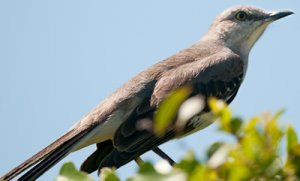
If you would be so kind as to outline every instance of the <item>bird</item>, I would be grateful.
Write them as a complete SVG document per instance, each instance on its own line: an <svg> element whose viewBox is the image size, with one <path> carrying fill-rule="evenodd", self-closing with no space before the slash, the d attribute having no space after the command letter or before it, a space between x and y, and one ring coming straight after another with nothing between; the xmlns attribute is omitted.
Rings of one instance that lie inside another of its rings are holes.
<svg viewBox="0 0 300 181"><path fill-rule="evenodd" d="M204 118L211 113L207 101L209 97L215 97L222 100L229 105L236 96L246 74L249 54L251 49L264 32L270 23L292 14L292 11L283 11L271 12L252 6L241 5L229 8L217 16L207 31L196 43L157 63L135 76L101 102L90 112L73 126L69 131L52 143L4 175L0 180L10 180L20 175L19 180L35 180L69 154L88 146L96 144L96 149L83 163L80 168L84 172L91 173L105 167L113 167L118 168L133 160L137 160L144 153L151 150L174 165L173 160L157 146L169 141L203 129L215 121ZM204 101L203 108L191 117L180 129L181 133L178 137L176 126L171 126L162 134L158 135L149 129L138 129L137 126L143 119L152 122L160 104L174 91L188 85L192 89L187 99L200 95Z"/></svg>

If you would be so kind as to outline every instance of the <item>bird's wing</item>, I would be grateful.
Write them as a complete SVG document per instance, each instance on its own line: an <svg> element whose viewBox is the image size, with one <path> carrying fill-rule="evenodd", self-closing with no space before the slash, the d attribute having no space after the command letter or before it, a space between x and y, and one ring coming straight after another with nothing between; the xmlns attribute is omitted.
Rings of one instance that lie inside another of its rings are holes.
<svg viewBox="0 0 300 181"><path fill-rule="evenodd" d="M223 90L226 85L226 89L234 87L233 82L240 84L243 75L244 63L242 59L237 55L232 53L227 55L220 53L219 54L213 55L204 59L197 60L193 62L183 65L175 69L171 69L163 74L156 84L151 98L151 105L158 105L164 98L170 94L170 92L181 86L187 85L191 85L194 87L195 91L200 91L199 93L205 96L215 96L219 98L218 93L223 94L227 92L227 90ZM196 90L198 88L202 88L198 86L202 86L203 90ZM240 79L239 81L236 79Z"/></svg>
<svg viewBox="0 0 300 181"><path fill-rule="evenodd" d="M212 96L216 95L220 98L226 98L231 99L231 96L235 96L236 93L242 81L243 73L243 62L239 57L234 54L231 54L227 56L217 54L210 57L185 64L165 72L162 75L155 85L151 99L149 103L149 107L156 108L161 101L170 94L170 92L184 85L192 85L195 90L199 94L203 94L206 96ZM131 117L122 124L117 131L113 140L115 149L102 161L99 168L110 166L120 167L144 153L161 144L175 137L176 133L176 130L168 130L165 135L161 136L154 135L152 132L146 129L138 129L137 126L141 121L152 120L155 109L149 109L149 111L142 114ZM185 131L189 132L194 128L188 127Z"/></svg>

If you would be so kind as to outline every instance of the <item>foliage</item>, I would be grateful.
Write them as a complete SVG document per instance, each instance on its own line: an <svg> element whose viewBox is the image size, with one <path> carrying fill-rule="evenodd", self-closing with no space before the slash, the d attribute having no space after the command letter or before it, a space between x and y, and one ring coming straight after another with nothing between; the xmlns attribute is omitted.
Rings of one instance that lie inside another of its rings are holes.
<svg viewBox="0 0 300 181"><path fill-rule="evenodd" d="M171 95L162 101L162 102L159 106L154 117L154 131L158 136L162 134L166 131L168 127L172 125L174 118L175 120L176 115L185 99L187 99L189 95L190 95L192 91L192 87L184 86L186 87L179 88L171 93Z"/></svg>
<svg viewBox="0 0 300 181"><path fill-rule="evenodd" d="M54 180L56 181L93 181L93 179L88 175L84 173L77 170L72 162L68 162L64 164L61 169L60 172L59 176Z"/></svg>
<svg viewBox="0 0 300 181"><path fill-rule="evenodd" d="M233 117L231 112L225 103L212 97L209 101L209 105L212 111L219 119L219 131L232 136L236 140L232 143L220 142L215 143L208 148L205 160L198 160L193 152L188 152L181 161L178 162L173 168L169 166L167 162L163 161L153 164L149 162L141 163L139 170L135 175L127 179L127 181L150 181L154 180L159 181L178 181L185 180L189 181L210 180L230 181L249 180L285 180L289 181L300 180L300 145L295 131L291 125L286 129L279 126L278 121L282 112L272 115L255 116L247 122L237 117ZM71 163L66 163L62 168L57 181L70 181L83 180L90 181L91 178L76 170ZM100 175L100 180L111 181L120 181L113 169L104 168ZM168 109L173 100L169 100L163 105L167 108L163 108L158 112L163 112L164 109ZM169 126L171 122L163 123L158 134L162 134L161 129ZM182 103L182 99L178 98L172 102L176 104L176 110L178 110L178 102ZM283 142L286 137L286 153L282 154ZM174 111L169 111L167 117L174 119ZM187 89L182 89L183 97L190 93Z"/></svg>

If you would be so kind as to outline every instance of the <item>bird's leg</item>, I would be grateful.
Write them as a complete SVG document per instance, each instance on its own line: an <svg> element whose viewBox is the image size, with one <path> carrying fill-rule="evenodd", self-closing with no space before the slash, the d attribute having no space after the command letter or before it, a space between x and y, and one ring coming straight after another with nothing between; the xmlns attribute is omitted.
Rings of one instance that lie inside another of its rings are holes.
<svg viewBox="0 0 300 181"><path fill-rule="evenodd" d="M142 157L138 157L133 160L138 164L136 165L141 166L142 163L143 165L144 161L140 158Z"/></svg>
<svg viewBox="0 0 300 181"><path fill-rule="evenodd" d="M158 147L156 147L152 149L152 151L161 157L161 158L167 160L165 161L169 161L168 162L172 167L176 162L165 153Z"/></svg>

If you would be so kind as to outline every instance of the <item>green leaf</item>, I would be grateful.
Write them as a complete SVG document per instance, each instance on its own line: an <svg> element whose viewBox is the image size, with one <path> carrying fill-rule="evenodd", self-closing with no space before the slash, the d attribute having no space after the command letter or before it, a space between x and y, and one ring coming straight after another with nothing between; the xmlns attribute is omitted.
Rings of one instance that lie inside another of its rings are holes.
<svg viewBox="0 0 300 181"><path fill-rule="evenodd" d="M172 123L174 120L176 116L181 104L186 100L191 93L193 88L189 86L185 86L177 89L170 94L167 98L162 101L159 105L155 115L154 116L154 133L159 135L163 134Z"/></svg>
<svg viewBox="0 0 300 181"><path fill-rule="evenodd" d="M212 144L206 152L207 158L209 159L219 148L225 144L226 143L220 142L216 142Z"/></svg>
<svg viewBox="0 0 300 181"><path fill-rule="evenodd" d="M83 172L77 170L75 166L72 162L66 162L62 167L60 171L60 172L59 176L54 180L57 181L93 181L93 178L91 177L87 174Z"/></svg>
<svg viewBox="0 0 300 181"><path fill-rule="evenodd" d="M98 180L103 181L120 181L120 179L116 176L115 171L114 169L106 168L102 168L101 171L100 175L100 179Z"/></svg>
<svg viewBox="0 0 300 181"><path fill-rule="evenodd" d="M210 108L213 113L217 115L221 115L222 113L227 107L226 103L223 101L213 97L211 97L210 99L209 97L208 103Z"/></svg>
<svg viewBox="0 0 300 181"><path fill-rule="evenodd" d="M146 173L155 173L156 172L153 166L150 162L145 162L141 164L139 169L139 173L143 174Z"/></svg>
<svg viewBox="0 0 300 181"><path fill-rule="evenodd" d="M236 118L233 118L230 124L230 132L238 136L239 136L239 133L241 128L243 124L243 122L240 118L234 117Z"/></svg>
<svg viewBox="0 0 300 181"><path fill-rule="evenodd" d="M232 121L231 112L227 105L224 101L216 99L217 98L211 97L208 102L210 108L212 112L220 118L220 122L219 120L220 125L220 129L226 132L232 133L231 126L232 128Z"/></svg>
<svg viewBox="0 0 300 181"><path fill-rule="evenodd" d="M179 163L175 165L176 168L180 168L182 170L187 173L189 173L193 172L196 167L196 166L200 164L196 159L195 154L193 151L188 151L184 156L184 157Z"/></svg>
<svg viewBox="0 0 300 181"><path fill-rule="evenodd" d="M290 126L289 126L287 130L287 134L286 132L287 136L286 135L287 143L287 153L289 153L293 152L293 148L298 144L298 140L297 135L294 129Z"/></svg>
<svg viewBox="0 0 300 181"><path fill-rule="evenodd" d="M167 176L159 173L154 169L153 165L149 162L145 162L141 164L139 169L138 174L128 179L128 181L150 181L154 180L159 181L163 181Z"/></svg>

